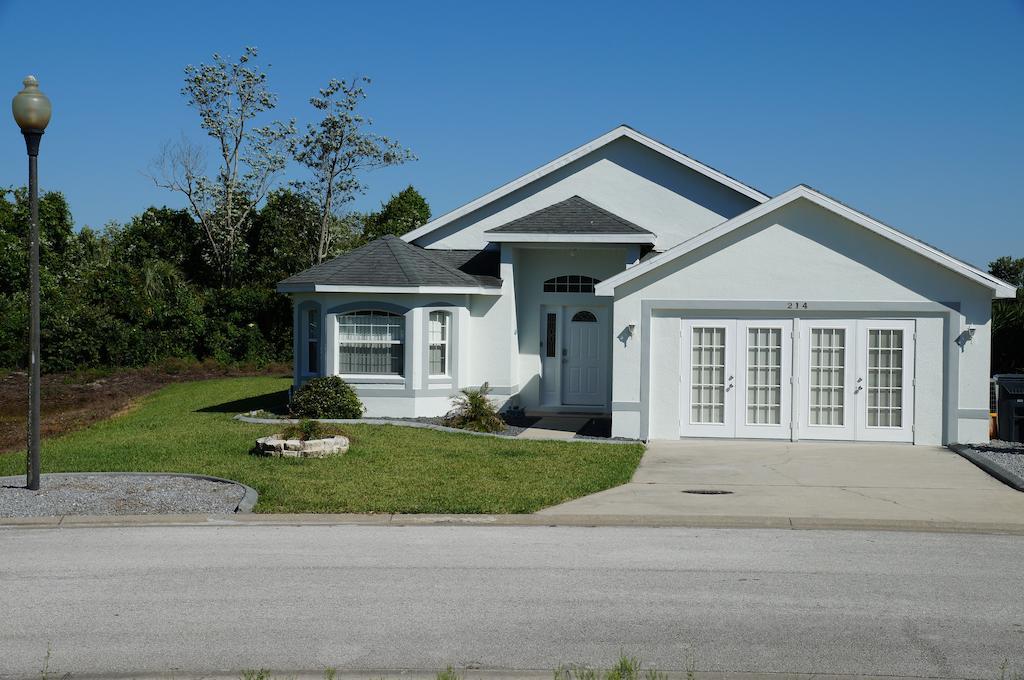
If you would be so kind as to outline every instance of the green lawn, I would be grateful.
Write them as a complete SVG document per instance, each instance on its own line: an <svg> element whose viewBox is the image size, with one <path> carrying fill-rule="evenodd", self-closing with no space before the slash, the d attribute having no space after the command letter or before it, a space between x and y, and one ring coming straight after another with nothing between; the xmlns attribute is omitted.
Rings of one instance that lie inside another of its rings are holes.
<svg viewBox="0 0 1024 680"><path fill-rule="evenodd" d="M78 432L42 443L42 472L91 471L152 471L201 473L237 480L254 487L259 493L258 512L525 513L628 482L642 455L642 446L522 441L383 425L345 426L353 444L345 456L320 460L271 459L248 455L255 438L279 430L281 426L253 425L231 420L236 413L275 404L289 384L288 378L248 377L173 384L147 397L126 413ZM24 454L1 454L0 476L24 473Z"/></svg>

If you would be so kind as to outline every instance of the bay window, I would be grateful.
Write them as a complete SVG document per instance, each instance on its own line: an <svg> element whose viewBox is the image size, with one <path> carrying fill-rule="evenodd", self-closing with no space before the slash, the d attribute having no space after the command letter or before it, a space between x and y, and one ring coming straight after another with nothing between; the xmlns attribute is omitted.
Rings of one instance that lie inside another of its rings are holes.
<svg viewBox="0 0 1024 680"><path fill-rule="evenodd" d="M405 335L405 318L401 315L375 309L345 313L338 316L339 344L339 360L338 373L343 374L358 374L400 376L404 375Z"/></svg>

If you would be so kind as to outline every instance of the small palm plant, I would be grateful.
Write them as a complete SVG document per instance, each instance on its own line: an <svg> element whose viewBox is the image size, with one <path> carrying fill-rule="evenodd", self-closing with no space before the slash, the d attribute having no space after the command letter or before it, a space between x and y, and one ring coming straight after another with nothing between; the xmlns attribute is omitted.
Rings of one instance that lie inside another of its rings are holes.
<svg viewBox="0 0 1024 680"><path fill-rule="evenodd" d="M461 390L461 394L452 398L453 407L444 418L447 426L479 432L498 432L506 429L506 424L488 397L490 390L489 384L485 382L479 389L468 388Z"/></svg>

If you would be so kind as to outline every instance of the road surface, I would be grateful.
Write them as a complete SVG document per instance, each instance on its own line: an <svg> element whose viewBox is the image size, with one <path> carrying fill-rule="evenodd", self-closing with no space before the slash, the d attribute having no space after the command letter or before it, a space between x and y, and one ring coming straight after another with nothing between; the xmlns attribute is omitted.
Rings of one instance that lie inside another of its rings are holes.
<svg viewBox="0 0 1024 680"><path fill-rule="evenodd" d="M266 667L288 672L323 669L438 669L447 665L502 669L551 669L560 663L610 664L622 650L662 669L752 672L805 672L995 678L1004 659L1019 672L1024 670L1024 537L925 533L550 527L197 526L0 530L0 677L38 677L50 646L49 674L193 674Z"/></svg>

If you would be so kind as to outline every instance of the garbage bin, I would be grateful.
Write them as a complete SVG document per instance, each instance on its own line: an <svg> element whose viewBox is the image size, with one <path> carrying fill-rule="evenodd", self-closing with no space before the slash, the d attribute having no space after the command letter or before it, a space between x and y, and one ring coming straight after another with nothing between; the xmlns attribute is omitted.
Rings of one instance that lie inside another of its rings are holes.
<svg viewBox="0 0 1024 680"><path fill-rule="evenodd" d="M998 434L999 439L1012 442L1024 442L1024 374L999 374L994 376L997 388L997 412Z"/></svg>

